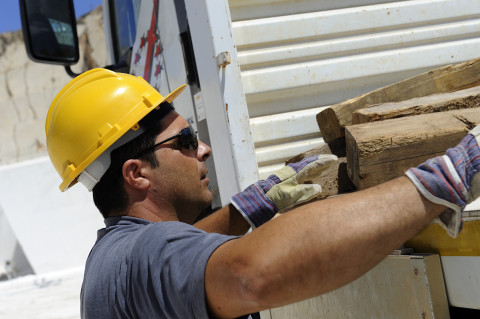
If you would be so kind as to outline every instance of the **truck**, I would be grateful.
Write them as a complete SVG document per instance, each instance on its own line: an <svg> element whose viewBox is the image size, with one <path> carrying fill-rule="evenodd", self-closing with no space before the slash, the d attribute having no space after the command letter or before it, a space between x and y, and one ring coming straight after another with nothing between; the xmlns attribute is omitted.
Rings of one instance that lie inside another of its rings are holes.
<svg viewBox="0 0 480 319"><path fill-rule="evenodd" d="M480 47L480 0L412 0L408 1L366 0L334 1L296 0L103 0L104 24L109 63L107 68L144 77L164 95L185 82L189 89L176 100L175 108L198 131L200 138L212 147L213 155L208 165L214 199L210 211L227 204L231 196L257 180L267 177L293 156L324 144L316 119L317 114L332 105L399 81L442 66L477 58ZM23 31L28 55L34 61L62 65L70 76L77 76L71 68L79 59L79 47L72 0L21 0ZM430 311L419 311L421 318L435 318L445 316L445 306L480 310L480 301L474 292L480 288L478 250L473 256L454 252L463 259L452 260L451 256L430 257L419 255L400 258L419 259L424 264L435 264L436 279L428 284L428 276L419 276L430 286L445 292L426 293L422 298L410 295L402 301L418 298ZM53 171L44 158L25 165L7 167L0 171L4 180L0 186L7 192L23 187L24 183L14 181L14 176L38 176L39 183L29 187L40 198L38 190L51 188L42 197L40 208L51 218L66 223L63 210L74 209L70 216L96 209L88 204L90 195L75 189L72 194L54 194L56 181ZM3 217L9 224L18 240L12 243L21 245L34 273L46 273L52 269L42 254L44 249L34 245L24 225L25 217L16 213L16 208L2 199ZM93 225L99 225L99 217L84 216L81 223L84 228L63 243L65 247L61 252L70 251L67 245L77 245ZM378 288L392 273L384 270L382 263L378 269L384 277L375 277L373 285ZM280 318L291 311L287 309L262 313L263 318ZM365 285L353 284L349 289L357 295ZM324 308L325 299L315 301L314 309ZM385 261L397 267L396 256L391 256ZM340 311L342 306L336 305L338 317L349 317ZM84 247L80 258L72 257L77 263L89 250ZM435 294L439 295L440 307L434 299ZM47 225L43 218L36 223ZM400 292L397 287L386 290ZM466 277L456 278L462 272Z"/></svg>

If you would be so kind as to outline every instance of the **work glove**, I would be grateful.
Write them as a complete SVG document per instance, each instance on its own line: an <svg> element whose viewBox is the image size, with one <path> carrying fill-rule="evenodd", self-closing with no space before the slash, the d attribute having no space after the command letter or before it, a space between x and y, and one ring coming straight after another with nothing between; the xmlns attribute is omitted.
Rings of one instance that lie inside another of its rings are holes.
<svg viewBox="0 0 480 319"><path fill-rule="evenodd" d="M446 155L433 158L415 168L411 168L405 173L424 196L432 202L446 206L448 209L434 220L445 228L451 237L456 238L462 229L462 212L466 205L476 199L480 194L480 174L476 173L480 171L480 151L479 144L480 126L477 126L467 134L456 147L447 150Z"/></svg>
<svg viewBox="0 0 480 319"><path fill-rule="evenodd" d="M299 162L288 164L274 174L269 176L266 180L261 180L251 185L241 192L231 198L231 202L250 224L254 228L258 227L273 218L277 212L284 209L310 200L316 197L321 191L321 186L317 184L303 184L304 182L313 180L317 177L333 163L338 159L335 155L316 155L305 158Z"/></svg>

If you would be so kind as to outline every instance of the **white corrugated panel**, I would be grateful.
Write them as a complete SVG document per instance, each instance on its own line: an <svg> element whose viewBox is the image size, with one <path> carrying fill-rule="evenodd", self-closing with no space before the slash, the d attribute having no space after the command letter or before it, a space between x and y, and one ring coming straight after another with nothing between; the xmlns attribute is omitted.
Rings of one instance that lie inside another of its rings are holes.
<svg viewBox="0 0 480 319"><path fill-rule="evenodd" d="M443 65L465 61L480 56L480 0L422 0L400 1L352 0L334 1L305 0L229 0L233 31L238 53L238 59L242 72L242 81L248 105L260 176L265 177L290 157L323 143L316 121L315 116L322 108Z"/></svg>

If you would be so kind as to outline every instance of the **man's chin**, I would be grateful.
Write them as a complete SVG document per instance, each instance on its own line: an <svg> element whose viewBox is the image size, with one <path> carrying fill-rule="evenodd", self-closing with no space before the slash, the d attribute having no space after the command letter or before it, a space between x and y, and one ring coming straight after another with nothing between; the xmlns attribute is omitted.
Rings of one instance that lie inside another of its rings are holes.
<svg viewBox="0 0 480 319"><path fill-rule="evenodd" d="M210 197L209 195L207 199L206 197L202 205L199 205L200 208L201 206L202 212L203 212L207 210L212 210L212 205L213 197L211 193L210 192Z"/></svg>

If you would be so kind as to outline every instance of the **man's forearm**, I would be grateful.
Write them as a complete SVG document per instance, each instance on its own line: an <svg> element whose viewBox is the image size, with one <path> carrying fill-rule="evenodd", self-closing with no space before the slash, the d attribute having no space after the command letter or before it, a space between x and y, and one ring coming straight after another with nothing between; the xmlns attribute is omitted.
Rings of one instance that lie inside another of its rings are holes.
<svg viewBox="0 0 480 319"><path fill-rule="evenodd" d="M194 224L194 226L207 232L213 232L228 235L243 235L247 232L250 227L249 223L245 220L241 214L233 207L234 206L230 204L218 210L209 216Z"/></svg>
<svg viewBox="0 0 480 319"><path fill-rule="evenodd" d="M217 249L210 259L206 274L206 288L208 301L212 311L220 317L236 316L243 313L283 305L315 296L338 288L362 275L383 259L388 253L397 248L431 222L445 207L427 201L407 178L403 177L374 188L302 206L260 227L250 234L240 239L228 242Z"/></svg>

